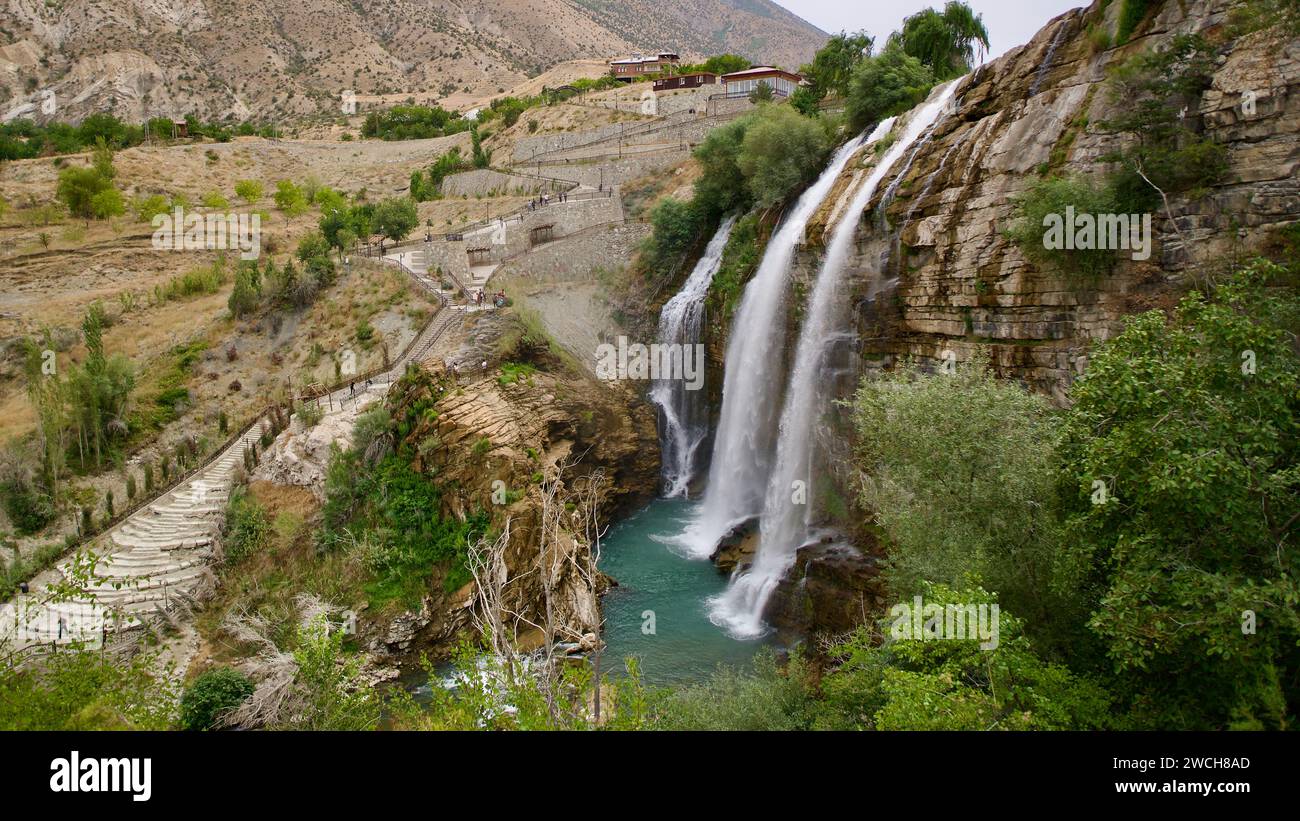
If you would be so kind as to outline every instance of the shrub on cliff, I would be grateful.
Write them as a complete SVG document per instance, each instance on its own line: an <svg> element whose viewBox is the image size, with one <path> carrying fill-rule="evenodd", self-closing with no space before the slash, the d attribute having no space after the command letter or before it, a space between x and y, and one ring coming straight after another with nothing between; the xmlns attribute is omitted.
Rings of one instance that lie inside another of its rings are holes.
<svg viewBox="0 0 1300 821"><path fill-rule="evenodd" d="M1104 243L1094 242L1095 248L1066 248L1064 242L1048 243L1048 224L1054 217L1060 220L1063 231L1075 232L1074 224L1065 224L1064 217L1070 212L1095 218L1099 215L1116 213L1118 208L1115 191L1107 185L1098 185L1085 177L1055 177L1043 180L1035 180L1025 192L1011 199L1013 219L1006 232L1008 239L1015 243L1025 257L1036 264L1071 274L1093 277L1106 273L1113 267L1116 259L1115 249Z"/></svg>

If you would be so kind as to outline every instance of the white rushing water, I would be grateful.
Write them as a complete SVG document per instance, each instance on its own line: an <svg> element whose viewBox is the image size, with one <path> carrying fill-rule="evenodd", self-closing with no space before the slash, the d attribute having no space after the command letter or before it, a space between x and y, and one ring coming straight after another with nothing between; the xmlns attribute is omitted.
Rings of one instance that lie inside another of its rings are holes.
<svg viewBox="0 0 1300 821"><path fill-rule="evenodd" d="M687 495L690 483L694 477L698 450L708 433L707 397L702 382L689 390L686 380L669 377L656 380L649 397L659 407L661 424L660 431L664 496L670 498ZM660 344L681 346L683 354L701 342L705 297L722 261L722 256L737 218L734 214L724 220L682 288L662 309L657 340ZM702 366L704 360L701 356L697 361Z"/></svg>
<svg viewBox="0 0 1300 821"><path fill-rule="evenodd" d="M766 487L760 523L760 542L751 568L733 578L727 590L710 602L710 619L737 638L757 637L767 631L762 616L769 596L794 561L796 550L809 539L809 516L813 498L811 467L814 430L829 409L829 397L818 389L823 387L826 356L837 335L849 322L849 302L845 287L845 274L863 212L892 167L920 141L928 140L960 81L954 81L932 93L930 100L911 112L899 136L858 189L851 204L836 227L808 302L781 414L775 464ZM893 123L885 122L870 139L883 138Z"/></svg>
<svg viewBox="0 0 1300 821"><path fill-rule="evenodd" d="M807 221L828 194L846 163L863 142L860 136L841 147L821 175L799 198L770 240L757 270L745 290L733 321L727 352L721 409L704 498L699 515L671 546L688 556L707 558L723 535L738 522L761 513L765 487L773 456L781 379L781 358L785 347L784 314L791 264L797 244L802 241Z"/></svg>

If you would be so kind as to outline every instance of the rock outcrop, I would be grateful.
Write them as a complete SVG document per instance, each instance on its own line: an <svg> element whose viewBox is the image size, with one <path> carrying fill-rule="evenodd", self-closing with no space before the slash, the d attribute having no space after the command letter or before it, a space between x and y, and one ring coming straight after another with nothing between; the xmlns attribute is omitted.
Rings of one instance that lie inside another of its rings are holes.
<svg viewBox="0 0 1300 821"><path fill-rule="evenodd" d="M764 620L788 638L842 635L881 613L888 599L877 559L853 547L831 539L804 545L797 549L795 563L773 592L764 611Z"/></svg>
<svg viewBox="0 0 1300 821"><path fill-rule="evenodd" d="M524 649L546 641L535 625L544 624L545 594L540 583L542 478L551 476L555 464L568 464L561 478L560 503L580 479L601 470L610 482L601 517L606 523L649 500L657 490L659 465L654 416L632 391L595 380L550 361L548 369L509 376L495 366L456 376L433 365L431 379L442 393L430 412L415 419L402 441L415 455L412 466L443 487L441 515L464 518L482 510L491 512L493 529L500 530L510 520L510 538L505 555L509 578L504 605L518 617L511 625ZM554 530L547 533L548 556L564 567L550 596L552 618L558 629L555 639L581 645L584 637L599 631L599 598L609 582L597 574L592 585L589 547L573 514L567 507ZM435 583L419 610L363 631L363 641L375 656L412 657L416 651L447 652L455 635L471 627L472 583L447 594ZM396 419L429 395L429 388L398 382L389 404ZM489 333L501 331L496 319L484 318Z"/></svg>

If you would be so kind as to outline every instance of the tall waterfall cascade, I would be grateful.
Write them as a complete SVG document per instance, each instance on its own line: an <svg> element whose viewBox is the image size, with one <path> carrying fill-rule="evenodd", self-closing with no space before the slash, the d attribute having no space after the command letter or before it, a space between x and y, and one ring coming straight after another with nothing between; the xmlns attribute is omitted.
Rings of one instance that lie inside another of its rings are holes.
<svg viewBox="0 0 1300 821"><path fill-rule="evenodd" d="M650 391L650 399L659 408L663 490L664 497L670 498L688 495L690 484L695 476L699 448L707 437L709 424L707 402L702 380L693 385L670 374L657 379ZM661 312L657 341L662 345L677 346L683 358L693 355L694 346L701 344L706 297L714 276L721 266L723 255L737 218L734 214L724 220L679 292L667 302ZM702 368L703 356L693 360Z"/></svg>
<svg viewBox="0 0 1300 821"><path fill-rule="evenodd" d="M745 289L733 322L727 351L721 408L704 495L697 517L669 546L685 555L706 559L719 541L732 527L762 512L766 483L774 457L780 393L784 383L780 365L785 348L784 320L791 265L797 245L802 242L807 222L834 186L838 176L864 141L860 136L841 146L819 178L796 200L773 235L755 273Z"/></svg>
<svg viewBox="0 0 1300 821"><path fill-rule="evenodd" d="M751 566L734 576L727 590L710 602L710 619L737 638L757 637L767 631L762 615L771 593L794 562L797 549L812 537L810 520L813 495L812 471L814 432L831 406L826 376L828 353L851 323L845 277L863 212L892 168L905 156L910 160L931 137L959 84L960 79L934 91L929 100L909 114L900 134L855 193L851 204L835 227L826 254L809 297L780 416L774 463L767 477L760 521L758 548ZM867 142L885 137L894 123L883 122ZM737 334L755 334L756 330L737 325ZM733 366L728 360L728 377Z"/></svg>

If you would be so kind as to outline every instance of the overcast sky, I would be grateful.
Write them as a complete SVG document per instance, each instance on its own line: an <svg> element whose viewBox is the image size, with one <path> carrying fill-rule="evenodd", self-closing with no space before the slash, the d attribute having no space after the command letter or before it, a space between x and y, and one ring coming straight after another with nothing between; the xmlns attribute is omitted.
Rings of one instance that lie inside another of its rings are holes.
<svg viewBox="0 0 1300 821"><path fill-rule="evenodd" d="M779 4L829 33L850 32L864 29L874 36L878 48L883 45L889 34L900 27L903 18L927 7L942 8L946 0L774 0ZM990 58L998 56L1010 49L1028 42L1045 23L1068 9L1089 4L1086 0L967 0L968 4L982 17L990 36Z"/></svg>

